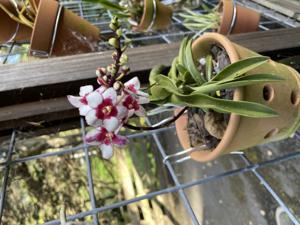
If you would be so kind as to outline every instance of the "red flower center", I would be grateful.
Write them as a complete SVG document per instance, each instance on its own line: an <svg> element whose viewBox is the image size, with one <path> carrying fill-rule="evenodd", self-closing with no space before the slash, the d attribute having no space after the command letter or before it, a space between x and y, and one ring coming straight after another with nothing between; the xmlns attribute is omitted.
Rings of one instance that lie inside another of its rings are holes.
<svg viewBox="0 0 300 225"><path fill-rule="evenodd" d="M113 139L115 136L115 134L113 133L108 132L105 128L101 128L101 132L97 135L96 140L101 143L103 143L107 145L110 145L111 144Z"/></svg>
<svg viewBox="0 0 300 225"><path fill-rule="evenodd" d="M136 90L134 85L132 84L127 86L128 90L129 90L134 93L136 94L137 92L137 90Z"/></svg>
<svg viewBox="0 0 300 225"><path fill-rule="evenodd" d="M88 103L86 97L87 96L85 96L81 98L80 101L82 104L87 105L88 105Z"/></svg>
<svg viewBox="0 0 300 225"><path fill-rule="evenodd" d="M124 105L127 109L132 110L130 109L138 110L140 107L138 103L133 97L129 95L130 96L127 96L123 103L123 107Z"/></svg>
<svg viewBox="0 0 300 225"><path fill-rule="evenodd" d="M96 116L97 118L102 120L106 119L110 119L112 117L116 117L118 112L116 108L113 104L111 99L104 99L103 101L98 107L96 111Z"/></svg>

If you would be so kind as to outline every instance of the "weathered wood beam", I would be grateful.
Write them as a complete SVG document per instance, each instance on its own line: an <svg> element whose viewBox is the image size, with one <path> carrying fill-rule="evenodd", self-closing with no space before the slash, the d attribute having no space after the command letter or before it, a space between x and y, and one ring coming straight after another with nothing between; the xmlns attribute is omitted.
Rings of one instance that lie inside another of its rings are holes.
<svg viewBox="0 0 300 225"><path fill-rule="evenodd" d="M271 0L273 1L267 0L252 0L252 1L271 9L275 10L276 11L292 18L294 18L300 21L300 5L298 2L290 0Z"/></svg>
<svg viewBox="0 0 300 225"><path fill-rule="evenodd" d="M4 65L0 66L0 98L1 96L0 106L15 104L19 103L64 96L68 93L76 93L80 85L94 81L95 75L95 69L100 66L105 66L111 63L111 52L104 52L100 53L95 53L48 59L27 63L22 63L14 65ZM229 36L229 38L239 44L258 52L266 52L284 49L295 48L300 48L300 28L294 29L284 29ZM151 69L154 65L161 64L169 65L178 52L179 42L172 44L165 44L129 49L128 54L130 58L130 64L131 68L134 73Z"/></svg>

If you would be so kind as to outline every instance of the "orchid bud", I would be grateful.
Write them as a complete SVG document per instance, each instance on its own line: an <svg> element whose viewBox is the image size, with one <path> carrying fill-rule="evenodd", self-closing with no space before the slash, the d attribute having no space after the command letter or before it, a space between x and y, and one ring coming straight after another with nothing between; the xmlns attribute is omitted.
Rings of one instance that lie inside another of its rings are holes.
<svg viewBox="0 0 300 225"><path fill-rule="evenodd" d="M122 71L125 75L129 73L130 72L130 68L127 66L123 66L121 69Z"/></svg>
<svg viewBox="0 0 300 225"><path fill-rule="evenodd" d="M128 61L128 56L126 54L122 54L121 58L120 59L120 63L121 65L125 65Z"/></svg>
<svg viewBox="0 0 300 225"><path fill-rule="evenodd" d="M110 22L109 26L111 30L116 31L118 28L115 24L111 23Z"/></svg>
<svg viewBox="0 0 300 225"><path fill-rule="evenodd" d="M112 59L114 60L118 59L117 58L118 53L116 51L112 53Z"/></svg>
<svg viewBox="0 0 300 225"><path fill-rule="evenodd" d="M117 39L115 38L110 38L108 42L109 42L109 44L115 48L118 48L119 47L119 43Z"/></svg>
<svg viewBox="0 0 300 225"><path fill-rule="evenodd" d="M119 30L116 30L116 33L118 37L120 37L124 34L123 33L121 29L117 29Z"/></svg>
<svg viewBox="0 0 300 225"><path fill-rule="evenodd" d="M108 81L108 77L107 76L103 76L102 78L106 83Z"/></svg>
<svg viewBox="0 0 300 225"><path fill-rule="evenodd" d="M116 30L120 27L120 24L118 20L118 17L114 17L111 21L110 26L111 24L114 29L110 28L115 31Z"/></svg>
<svg viewBox="0 0 300 225"><path fill-rule="evenodd" d="M119 91L122 87L122 83L119 81L118 81L113 84L113 88L117 91Z"/></svg>
<svg viewBox="0 0 300 225"><path fill-rule="evenodd" d="M106 75L106 69L102 67L99 67L98 69L97 67L96 74L98 77L100 76L102 76Z"/></svg>
<svg viewBox="0 0 300 225"><path fill-rule="evenodd" d="M113 75L117 72L116 69L117 71L116 66L117 65L112 64L111 65L107 67L107 71Z"/></svg>

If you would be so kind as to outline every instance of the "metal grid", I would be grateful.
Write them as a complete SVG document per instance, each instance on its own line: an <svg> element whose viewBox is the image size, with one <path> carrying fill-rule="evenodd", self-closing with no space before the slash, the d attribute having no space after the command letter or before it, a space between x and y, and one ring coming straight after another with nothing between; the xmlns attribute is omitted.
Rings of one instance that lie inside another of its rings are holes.
<svg viewBox="0 0 300 225"><path fill-rule="evenodd" d="M87 171L88 186L90 202L90 210L73 215L68 217L69 221L89 216L93 216L93 223L96 225L100 224L98 214L116 208L118 208L144 200L153 198L160 195L171 193L178 193L186 210L187 213L191 219L191 223L196 225L200 224L186 194L187 189L225 178L242 174L249 173L253 174L288 216L295 225L300 225L300 222L297 217L279 195L262 175L259 170L266 167L271 167L283 162L300 158L300 151L296 151L273 159L257 163L252 162L245 154L240 152L236 153L231 157L237 157L243 160L244 164L241 168L229 170L225 172L219 173L203 178L183 183L179 181L178 176L174 168L175 165L168 161L164 161L166 167L175 185L134 198L122 201L109 205L101 207L96 205L94 189L94 185L89 152L90 147L84 143L79 146L65 149L55 152L47 153L16 159L12 159L12 155L16 145L17 132L13 130L5 162L0 163L0 166L4 168L4 173L1 190L0 213L0 224L1 224L3 212L5 205L6 190L9 178L11 167L17 164L43 158L66 155L82 151L84 152ZM146 35L128 31L123 35L133 40L133 47L157 43L168 43L180 40L185 34L195 34L196 32L183 27L181 18L175 13L173 19L174 23L168 31L159 33L155 32ZM85 18L91 21L102 29L102 33L107 34L111 31L107 29L110 18L110 14L89 4L84 4L80 1L76 2L73 1L69 2L64 1L64 4ZM131 134L126 137L130 138L141 138L145 136L152 136L157 146L163 160L167 157L166 147L159 138L158 133L174 130L174 126L154 131ZM277 20L275 15L268 12L264 16L260 26L261 30L266 30L275 28L296 26L289 20ZM20 52L27 52L23 49L13 43L6 46L6 53L0 56L3 63L8 63L9 58L20 54ZM83 118L80 118L80 124L82 137L85 136L86 130ZM60 220L52 220L43 224L48 225L60 224ZM300 140L300 134L297 133L295 138ZM151 126L151 121L148 117L147 122ZM102 16L98 18L99 12L103 12ZM209 1L208 3L213 5L216 3ZM102 18L107 18L104 22Z"/></svg>

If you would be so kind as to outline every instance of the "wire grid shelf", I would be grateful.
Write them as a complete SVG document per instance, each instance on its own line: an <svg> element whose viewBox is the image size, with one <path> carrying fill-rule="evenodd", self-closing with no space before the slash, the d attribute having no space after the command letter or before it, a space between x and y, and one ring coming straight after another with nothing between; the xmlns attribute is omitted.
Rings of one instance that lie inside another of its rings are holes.
<svg viewBox="0 0 300 225"><path fill-rule="evenodd" d="M90 210L81 212L68 217L69 220L81 219L92 215L94 225L100 224L101 213L156 197L161 195L173 193L178 193L182 203L191 221L189 224L202 224L197 215L186 192L191 188L197 187L238 175L252 174L264 188L267 194L271 196L276 205L281 208L293 224L300 225L299 216L291 209L282 196L270 183L260 170L272 167L293 160L297 160L300 155L300 151L292 151L287 154L280 155L267 160L257 161L251 160L246 154L239 152L235 153L231 157L242 161L241 166L207 176L200 179L196 179L184 181L180 178L177 167L181 164L174 164L169 161L164 161L166 167L172 180L174 185L133 198L104 206L97 205L95 194L95 184L92 173L91 164L91 156L90 147L83 143L75 147L61 149L55 152L51 152L14 159L13 154L16 145L18 134L17 130L12 132L8 150L5 156L5 161L1 162L3 178L1 189L0 214L0 222L2 218L5 208L5 203L11 170L13 166L39 159L68 155L80 152L84 153L87 176L87 180L89 196ZM164 32L152 32L148 34L137 33L130 31L125 31L124 37L133 39L132 47L136 47L160 43L169 43L179 41L186 35L195 35L196 31L185 28L179 15L176 12L173 18L173 23L170 29ZM102 34L110 34L108 26L111 16L109 13L100 8L90 4L79 1L63 1L64 5L101 28ZM260 25L260 30L266 30L287 27L292 27L297 25L297 23L287 18L283 19L274 12L263 8L264 15ZM174 132L174 127L170 127L155 131L130 134L126 137L130 139L138 138L152 137L161 157L161 163L167 156L169 152L165 149L169 147L162 140L159 135L170 131ZM23 54L27 54L27 45L21 45L14 43L10 43L1 47L5 49L0 56L2 63L15 63L19 61L19 56ZM84 120L80 118L81 136L84 138L86 131ZM60 220L56 219L42 224L47 225L51 225L60 224ZM217 4L215 0L206 3L212 7ZM300 141L300 135L297 133L293 139ZM151 126L152 120L147 117L146 122ZM104 44L104 48L110 48ZM198 10L199 14L204 11ZM261 7L254 5L261 10Z"/></svg>

